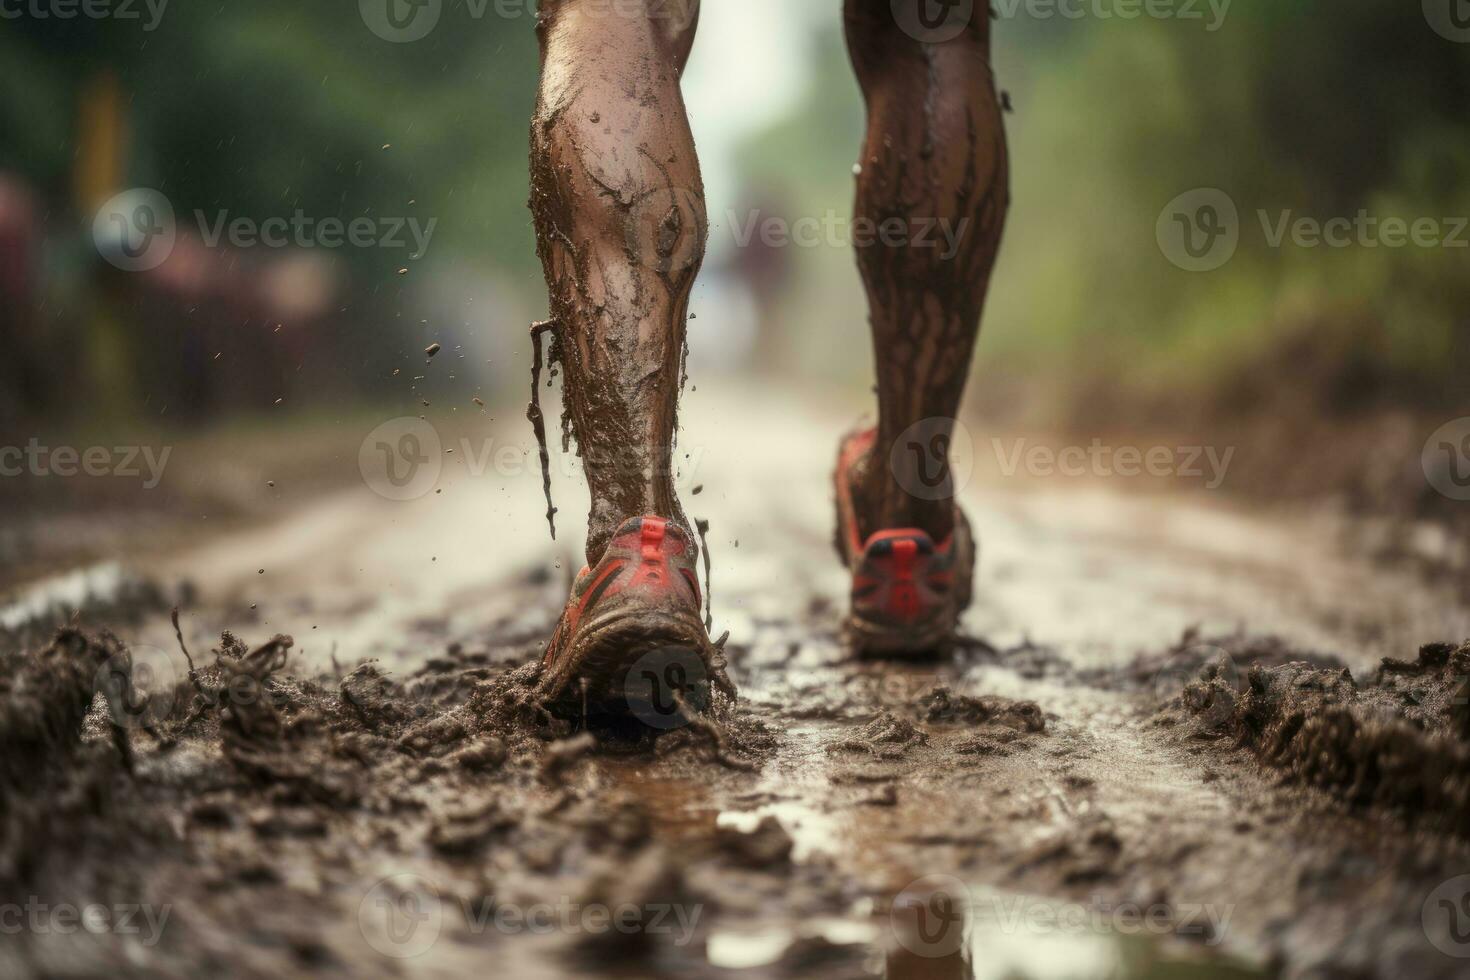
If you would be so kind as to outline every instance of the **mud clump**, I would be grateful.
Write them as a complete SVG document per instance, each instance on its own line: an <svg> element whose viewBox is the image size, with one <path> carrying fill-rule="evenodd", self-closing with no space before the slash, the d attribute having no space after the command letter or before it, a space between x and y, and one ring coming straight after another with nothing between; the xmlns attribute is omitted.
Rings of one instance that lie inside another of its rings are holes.
<svg viewBox="0 0 1470 980"><path fill-rule="evenodd" d="M885 709L851 736L834 743L827 749L831 753L865 753L884 759L902 758L912 748L927 744L930 736L911 722Z"/></svg>
<svg viewBox="0 0 1470 980"><path fill-rule="evenodd" d="M38 776L43 769L65 764L81 744L83 724L93 704L99 677L109 680L108 690L121 699L131 693L131 659L122 644L110 634L89 635L71 627L58 632L50 644L34 656L10 656L0 663L0 794L7 795Z"/></svg>
<svg viewBox="0 0 1470 980"><path fill-rule="evenodd" d="M1322 789L1353 806L1392 812L1416 824L1470 838L1470 716L1466 703L1470 674L1470 645L1428 644L1413 662L1386 658L1368 681L1360 686L1345 669L1329 669L1303 662L1251 667L1240 690L1225 671L1213 670L1185 688L1179 704L1186 713L1218 720L1218 730L1291 781Z"/></svg>
<svg viewBox="0 0 1470 980"><path fill-rule="evenodd" d="M452 857L470 857L480 852L488 842L520 824L517 817L505 810L498 800L490 798L468 808L449 813L432 827L429 836L429 843L440 854Z"/></svg>
<svg viewBox="0 0 1470 980"><path fill-rule="evenodd" d="M30 879L47 856L48 846L69 828L112 811L112 781L122 766L131 762L128 742L122 729L113 729L112 748L84 741L85 726L100 685L117 706L133 694L131 659L125 647L110 633L88 634L74 628L63 628L40 652L0 657L0 880L17 884ZM127 837L129 830L126 821L118 820L116 832Z"/></svg>
<svg viewBox="0 0 1470 980"><path fill-rule="evenodd" d="M794 845L794 840L775 817L767 815L749 832L729 827L721 827L717 829L716 843L721 852L730 859L741 866L758 869L783 867L789 864Z"/></svg>
<svg viewBox="0 0 1470 980"><path fill-rule="evenodd" d="M1039 733L1045 731L1045 718L1038 705L1031 701L1019 701L992 695L977 697L959 694L941 685L920 698L918 704L922 720L932 724L938 723L1006 726L1022 732Z"/></svg>

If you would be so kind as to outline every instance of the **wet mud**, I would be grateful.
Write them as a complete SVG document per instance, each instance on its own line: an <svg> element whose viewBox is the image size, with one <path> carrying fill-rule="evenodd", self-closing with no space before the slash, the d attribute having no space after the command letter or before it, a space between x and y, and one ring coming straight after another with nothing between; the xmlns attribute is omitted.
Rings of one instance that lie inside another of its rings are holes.
<svg viewBox="0 0 1470 980"><path fill-rule="evenodd" d="M1020 977L1061 975L1023 951L1099 941L1127 966L1120 975L1451 976L1457 963L1430 944L1418 919L1426 895L1470 860L1465 838L1464 679L1470 648L1432 645L1354 680L1334 658L1267 637L1190 635L1114 669L1079 669L1059 651L1028 642L1002 649L975 638L937 661L882 665L849 656L839 643L839 610L813 600L790 621L763 623L725 651L740 697L673 729L594 726L550 714L536 699L540 638L553 617L444 637L403 671L374 660L322 669L293 638L252 626L204 645L190 629L202 612L179 616L174 684L138 677L129 646L104 630L72 625L6 654L0 681L0 882L41 904L147 908L137 932L25 932L0 947L0 970L19 977L69 973L450 975L494 964L507 975L950 977L992 961ZM969 947L943 952L913 942L904 923L918 886L933 877L959 883L972 907ZM593 929L583 917L534 933L507 915L542 906L623 910L626 929ZM384 916L382 908L432 916L436 937L421 948ZM1060 934L1036 927L1039 902L1105 924ZM1141 938L1118 926L1120 911L1146 910L1155 927ZM168 613L148 604L133 619L168 621Z"/></svg>
<svg viewBox="0 0 1470 980"><path fill-rule="evenodd" d="M1206 664L1182 693L1176 712L1188 720L1207 719L1196 735L1218 736L1247 751L1292 782L1321 789L1353 806L1386 811L1418 826L1470 837L1470 646L1435 643L1424 645L1413 660L1387 658L1360 684L1348 669L1305 660L1252 663L1243 676L1219 664Z"/></svg>

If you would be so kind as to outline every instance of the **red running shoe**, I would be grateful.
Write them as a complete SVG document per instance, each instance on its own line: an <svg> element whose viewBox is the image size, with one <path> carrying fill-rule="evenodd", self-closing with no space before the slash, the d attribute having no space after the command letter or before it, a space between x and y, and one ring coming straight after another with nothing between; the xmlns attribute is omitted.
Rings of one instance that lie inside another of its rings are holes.
<svg viewBox="0 0 1470 980"><path fill-rule="evenodd" d="M685 708L698 712L709 708L711 681L727 688L718 651L712 646L700 614L701 594L695 571L697 549L688 532L674 522L655 516L629 519L618 528L597 566L582 569L545 653L537 692L549 709L564 717L631 716L659 729L683 725Z"/></svg>
<svg viewBox="0 0 1470 980"><path fill-rule="evenodd" d="M836 544L841 557L852 572L851 604L845 630L849 644L859 653L914 655L943 650L954 637L960 615L971 602L975 547L967 519L956 503L954 531L943 541L936 544L928 533L916 528L879 529L862 541L852 487L856 465L870 454L876 439L875 428L850 432L841 442L834 479L838 521Z"/></svg>

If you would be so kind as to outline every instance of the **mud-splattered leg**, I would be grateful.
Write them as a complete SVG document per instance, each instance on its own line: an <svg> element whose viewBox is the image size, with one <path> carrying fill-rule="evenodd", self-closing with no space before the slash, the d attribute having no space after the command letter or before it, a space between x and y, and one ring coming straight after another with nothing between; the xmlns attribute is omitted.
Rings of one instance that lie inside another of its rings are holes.
<svg viewBox="0 0 1470 980"><path fill-rule="evenodd" d="M543 71L531 136L531 205L550 299L555 348L564 367L567 410L591 487L587 557L594 565L620 521L651 513L685 522L673 486L672 462L688 297L703 255L707 227L701 178L678 81L693 41L699 0L541 0L538 28Z"/></svg>
<svg viewBox="0 0 1470 980"><path fill-rule="evenodd" d="M1007 151L989 56L990 28L986 4L978 2L959 35L938 43L922 43L910 33L923 24L915 18L901 25L891 0L846 0L845 25L850 54L867 106L868 126L859 161L853 237L869 301L877 372L879 420L877 445L858 485L859 512L875 526L860 528L864 535L881 528L915 525L940 540L952 530L953 510L949 500L928 500L906 492L888 462L895 443L908 428L926 419L952 420L959 409L1008 202ZM946 422L925 426L918 453L929 453L949 435ZM948 18L962 7L951 6L943 10Z"/></svg>

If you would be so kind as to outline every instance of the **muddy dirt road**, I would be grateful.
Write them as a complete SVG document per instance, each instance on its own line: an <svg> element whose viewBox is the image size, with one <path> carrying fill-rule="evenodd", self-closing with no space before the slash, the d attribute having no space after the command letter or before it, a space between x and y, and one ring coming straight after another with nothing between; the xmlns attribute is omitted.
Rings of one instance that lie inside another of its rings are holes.
<svg viewBox="0 0 1470 980"><path fill-rule="evenodd" d="M0 968L6 975L326 972L359 975L889 977L1456 976L1470 963L1470 719L1464 691L1470 612L1453 590L1343 554L1330 516L1250 514L1202 493L1166 493L1120 481L1004 477L1003 452L979 438L965 503L983 545L969 643L932 664L868 664L848 659L837 637L845 579L831 552L827 473L836 436L853 417L828 404L739 401L716 386L690 393L681 444L686 509L712 523L713 613L741 697L704 724L662 715L620 732L576 733L537 712L525 685L579 560L579 540L549 546L524 423L497 423L492 435L517 451L485 467L483 431L445 457L432 490L411 501L388 501L364 485L301 505L285 520L134 566L91 570L92 592L140 577L158 588L126 588L48 646L22 624L56 582L7 609L5 625L31 649L10 659L0 697L0 881L9 881ZM558 472L560 527L572 529L585 496ZM186 580L180 623L189 670L168 614ZM85 630L114 628L119 646ZM355 433L341 465L357 466Z"/></svg>

